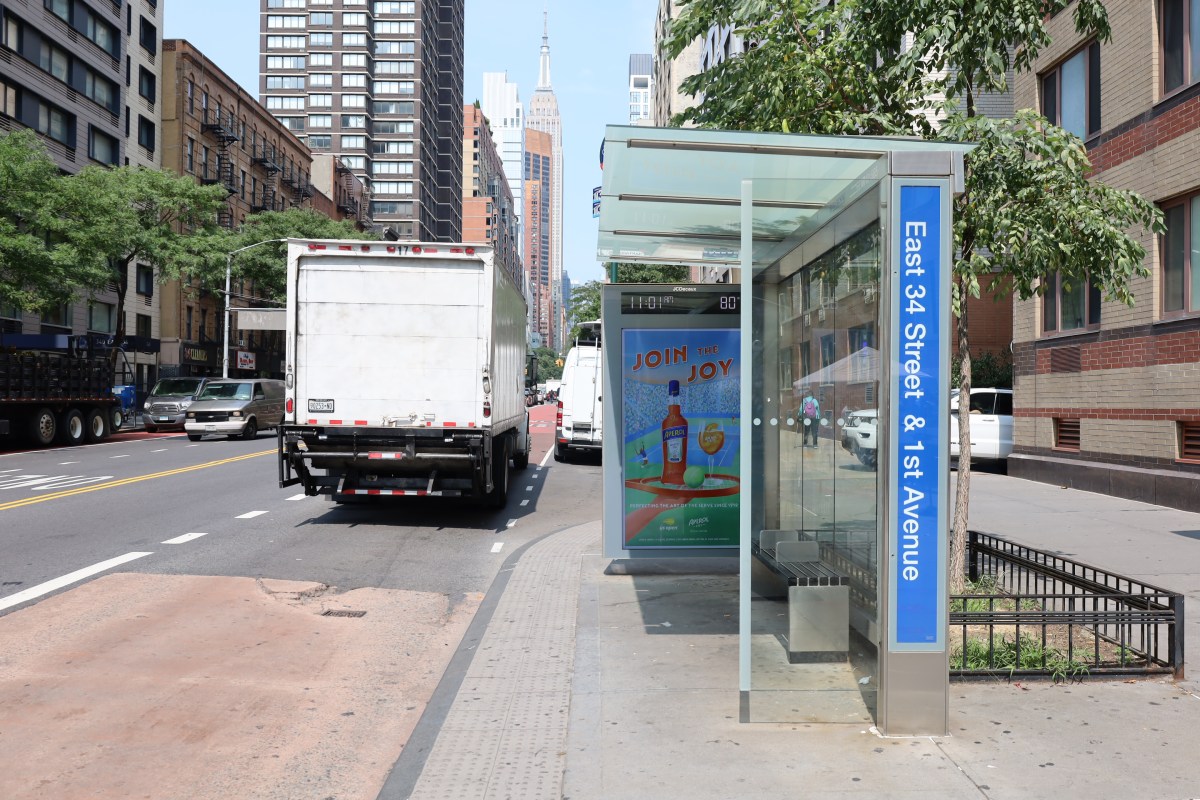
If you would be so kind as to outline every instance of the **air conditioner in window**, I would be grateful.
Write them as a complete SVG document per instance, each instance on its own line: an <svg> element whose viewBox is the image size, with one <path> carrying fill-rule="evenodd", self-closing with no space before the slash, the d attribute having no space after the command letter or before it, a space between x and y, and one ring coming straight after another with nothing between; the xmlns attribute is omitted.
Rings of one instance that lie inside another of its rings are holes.
<svg viewBox="0 0 1200 800"><path fill-rule="evenodd" d="M236 341L235 346L240 348L244 348L245 346L245 340L240 340L240 339Z"/></svg>
<svg viewBox="0 0 1200 800"><path fill-rule="evenodd" d="M826 317L826 312L824 308L820 308L818 311L818 322L824 322Z"/></svg>

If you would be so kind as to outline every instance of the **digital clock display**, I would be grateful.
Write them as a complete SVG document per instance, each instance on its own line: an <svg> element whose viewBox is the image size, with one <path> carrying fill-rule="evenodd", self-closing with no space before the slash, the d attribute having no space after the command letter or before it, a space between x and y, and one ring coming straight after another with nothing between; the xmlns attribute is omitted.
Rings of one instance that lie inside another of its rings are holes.
<svg viewBox="0 0 1200 800"><path fill-rule="evenodd" d="M671 286L665 286L662 291L650 292L645 291L631 292L622 292L620 296L622 314L688 315L713 314L720 315L736 315L740 313L740 296L738 292L725 292L719 293L705 292L673 291Z"/></svg>

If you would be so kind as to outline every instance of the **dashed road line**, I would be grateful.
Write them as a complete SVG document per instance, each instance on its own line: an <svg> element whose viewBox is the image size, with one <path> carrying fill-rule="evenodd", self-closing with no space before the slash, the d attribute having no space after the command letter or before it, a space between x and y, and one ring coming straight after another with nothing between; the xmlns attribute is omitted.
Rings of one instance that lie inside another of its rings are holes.
<svg viewBox="0 0 1200 800"><path fill-rule="evenodd" d="M521 501L520 505L524 507L528 505L530 501L529 499L525 499Z"/></svg>
<svg viewBox="0 0 1200 800"><path fill-rule="evenodd" d="M287 501L298 501L303 500L308 496L303 493L295 495L286 498Z"/></svg>
<svg viewBox="0 0 1200 800"><path fill-rule="evenodd" d="M491 553L497 553L501 552L502 548L503 548L504 544L503 542L494 543L491 549Z"/></svg>
<svg viewBox="0 0 1200 800"><path fill-rule="evenodd" d="M169 451L165 448L161 448L163 449L158 449L150 451L153 453L164 452L165 452Z"/></svg>
<svg viewBox="0 0 1200 800"><path fill-rule="evenodd" d="M39 597L112 568L146 556L152 555L152 552L132 552L90 566L51 580L4 598L0 599L0 611Z"/></svg>
<svg viewBox="0 0 1200 800"><path fill-rule="evenodd" d="M517 524L517 520L514 518L508 520L506 524L506 528L512 528Z"/></svg>
<svg viewBox="0 0 1200 800"><path fill-rule="evenodd" d="M80 463L79 461L69 461L67 462L59 462L58 466L59 465L70 465Z"/></svg>
<svg viewBox="0 0 1200 800"><path fill-rule="evenodd" d="M207 532L190 532L162 542L162 544L182 544L207 535Z"/></svg>
<svg viewBox="0 0 1200 800"><path fill-rule="evenodd" d="M130 457L130 454L122 454L118 455L110 456L110 459L116 459Z"/></svg>
<svg viewBox="0 0 1200 800"><path fill-rule="evenodd" d="M249 519L253 518L269 513L268 511L264 510L256 510L234 517L237 519Z"/></svg>

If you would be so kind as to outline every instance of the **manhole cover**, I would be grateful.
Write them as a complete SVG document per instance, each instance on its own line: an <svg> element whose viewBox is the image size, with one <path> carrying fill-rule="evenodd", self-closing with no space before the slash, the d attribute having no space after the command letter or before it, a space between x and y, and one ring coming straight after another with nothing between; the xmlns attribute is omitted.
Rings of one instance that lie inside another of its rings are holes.
<svg viewBox="0 0 1200 800"><path fill-rule="evenodd" d="M330 609L323 612L321 616L334 617L353 617L351 618L363 617L367 612L363 610Z"/></svg>

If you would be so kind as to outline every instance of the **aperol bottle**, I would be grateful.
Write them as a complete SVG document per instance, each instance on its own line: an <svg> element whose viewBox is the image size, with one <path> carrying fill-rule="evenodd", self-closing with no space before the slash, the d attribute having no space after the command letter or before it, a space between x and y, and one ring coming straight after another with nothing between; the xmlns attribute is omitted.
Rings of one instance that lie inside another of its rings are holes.
<svg viewBox="0 0 1200 800"><path fill-rule="evenodd" d="M679 380L670 380L668 386L668 412L662 424L663 465L662 484L684 485L684 474L687 468L688 426L687 420L681 413L679 397Z"/></svg>

